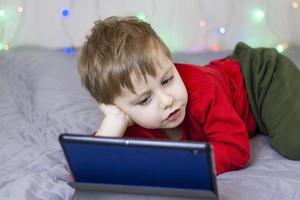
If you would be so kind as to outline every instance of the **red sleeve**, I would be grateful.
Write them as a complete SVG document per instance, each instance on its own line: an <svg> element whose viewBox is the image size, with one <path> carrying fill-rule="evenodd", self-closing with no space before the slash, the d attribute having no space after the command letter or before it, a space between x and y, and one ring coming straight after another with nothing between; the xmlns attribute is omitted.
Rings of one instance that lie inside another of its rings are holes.
<svg viewBox="0 0 300 200"><path fill-rule="evenodd" d="M203 77L204 87L201 87L202 91L197 91L201 103L195 105L194 114L197 121L203 125L203 130L208 142L212 145L214 153L217 175L225 172L244 168L249 159L250 147L246 126L235 110L219 80L212 75L208 74ZM205 91L202 90L205 88Z"/></svg>

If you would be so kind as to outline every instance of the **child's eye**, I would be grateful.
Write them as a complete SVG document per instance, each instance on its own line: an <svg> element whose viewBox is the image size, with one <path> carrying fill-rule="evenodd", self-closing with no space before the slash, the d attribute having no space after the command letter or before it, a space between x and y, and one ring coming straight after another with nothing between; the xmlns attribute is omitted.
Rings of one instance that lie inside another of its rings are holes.
<svg viewBox="0 0 300 200"><path fill-rule="evenodd" d="M147 98L143 98L140 102L139 100L138 105L145 105L149 103L151 99L151 97L145 97Z"/></svg>
<svg viewBox="0 0 300 200"><path fill-rule="evenodd" d="M168 79L163 80L161 84L164 85L170 82L174 77L173 75L167 78Z"/></svg>

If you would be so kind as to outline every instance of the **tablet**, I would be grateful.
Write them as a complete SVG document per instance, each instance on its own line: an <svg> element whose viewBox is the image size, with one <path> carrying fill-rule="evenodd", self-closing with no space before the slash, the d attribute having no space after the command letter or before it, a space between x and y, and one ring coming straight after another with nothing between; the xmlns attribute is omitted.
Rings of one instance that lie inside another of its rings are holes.
<svg viewBox="0 0 300 200"><path fill-rule="evenodd" d="M86 135L70 134L63 134L58 138L62 147L70 169L75 181L71 185L76 188L118 192L163 195L169 195L199 197L199 195L206 195L217 198L217 189L215 172L211 146L207 143L160 140L121 138L95 137Z"/></svg>

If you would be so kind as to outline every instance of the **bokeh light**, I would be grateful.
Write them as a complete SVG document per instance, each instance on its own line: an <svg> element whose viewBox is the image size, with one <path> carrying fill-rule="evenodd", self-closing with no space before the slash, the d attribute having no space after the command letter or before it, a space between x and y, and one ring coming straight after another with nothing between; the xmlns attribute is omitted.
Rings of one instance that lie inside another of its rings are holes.
<svg viewBox="0 0 300 200"><path fill-rule="evenodd" d="M284 50L284 48L282 44L280 44L276 46L277 51L280 53L282 53Z"/></svg>
<svg viewBox="0 0 300 200"><path fill-rule="evenodd" d="M5 12L2 8L0 11L0 17L1 17L5 16Z"/></svg>
<svg viewBox="0 0 300 200"><path fill-rule="evenodd" d="M4 50L9 50L10 46L7 44L6 43L3 47Z"/></svg>
<svg viewBox="0 0 300 200"><path fill-rule="evenodd" d="M201 28L202 28L206 27L206 23L207 24L205 20L200 20L199 24Z"/></svg>
<svg viewBox="0 0 300 200"><path fill-rule="evenodd" d="M292 2L292 7L296 9L300 6L299 5L297 2Z"/></svg>
<svg viewBox="0 0 300 200"><path fill-rule="evenodd" d="M17 12L22 13L24 9L22 6L18 6L20 7L17 7Z"/></svg>
<svg viewBox="0 0 300 200"><path fill-rule="evenodd" d="M263 10L259 9L255 9L253 12L252 16L253 20L259 22L263 20L265 16L265 14Z"/></svg>
<svg viewBox="0 0 300 200"><path fill-rule="evenodd" d="M224 27L220 27L219 30L220 34L225 34L226 30Z"/></svg>
<svg viewBox="0 0 300 200"><path fill-rule="evenodd" d="M70 13L68 9L64 9L62 12L62 15L65 17L69 16Z"/></svg>
<svg viewBox="0 0 300 200"><path fill-rule="evenodd" d="M74 49L71 47L69 47L65 49L65 53L69 55L73 54L74 53Z"/></svg>
<svg viewBox="0 0 300 200"><path fill-rule="evenodd" d="M146 15L145 15L141 13L136 16L136 17L141 20L143 21L147 21L147 19Z"/></svg>

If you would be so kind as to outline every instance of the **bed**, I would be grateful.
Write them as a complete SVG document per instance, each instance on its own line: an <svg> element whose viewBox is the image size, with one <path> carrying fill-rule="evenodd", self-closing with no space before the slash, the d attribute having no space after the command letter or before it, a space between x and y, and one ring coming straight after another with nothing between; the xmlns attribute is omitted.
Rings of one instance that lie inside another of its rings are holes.
<svg viewBox="0 0 300 200"><path fill-rule="evenodd" d="M64 156L58 142L58 136L62 133L83 133L88 134L97 129L103 117L86 90L82 88L76 66L76 54L66 55L63 50L54 50L38 47L27 47L17 48L8 52L0 52L0 194L0 199L23 199L27 200L49 199L53 200L66 199L71 199L74 191L67 183L71 178ZM255 199L268 200L300 199L300 161L294 161L286 159L278 154L270 147L268 138L259 134L251 138L251 159L247 167L242 170L225 173L217 177L220 200L251 200ZM204 64L212 59L227 56L229 52L212 53L208 52L197 54L180 53L174 54L174 61L198 64ZM300 49L292 48L285 53L300 67ZM107 194L103 194L103 199L131 199L130 197ZM146 200L152 197L145 197Z"/></svg>

